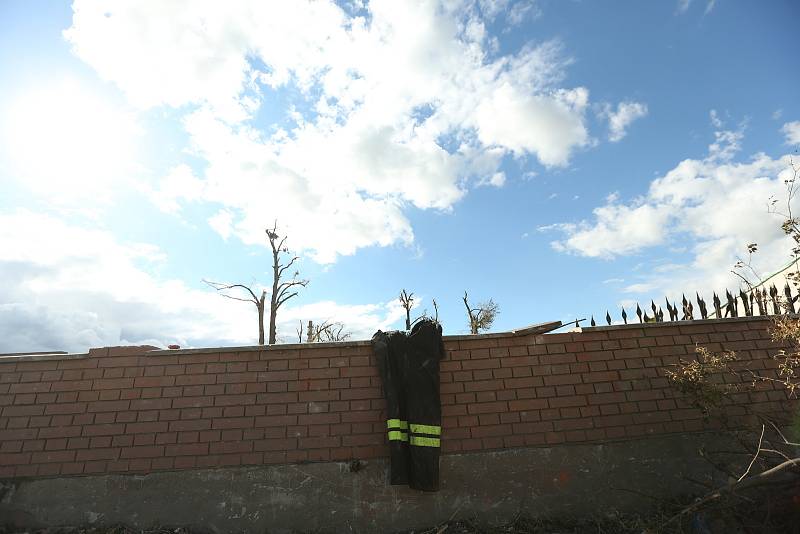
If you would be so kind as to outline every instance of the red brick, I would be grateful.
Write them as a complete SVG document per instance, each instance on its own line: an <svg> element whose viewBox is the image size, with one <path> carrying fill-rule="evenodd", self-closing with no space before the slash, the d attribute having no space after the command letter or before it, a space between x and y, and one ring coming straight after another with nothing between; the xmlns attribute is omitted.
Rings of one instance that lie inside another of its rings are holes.
<svg viewBox="0 0 800 534"><path fill-rule="evenodd" d="M341 390L341 399L344 400L367 399L375 399L383 397L379 388L351 388L353 389Z"/></svg>
<svg viewBox="0 0 800 534"><path fill-rule="evenodd" d="M282 451L293 450L297 448L297 439L293 438L278 438L276 439L270 439L258 440L254 442L254 451Z"/></svg>
<svg viewBox="0 0 800 534"><path fill-rule="evenodd" d="M94 390L117 389L129 389L134 387L134 378L120 378L118 379L97 379L93 381L92 388Z"/></svg>
<svg viewBox="0 0 800 534"><path fill-rule="evenodd" d="M123 424L116 423L114 424L106 424L90 425L84 426L82 434L85 436L102 436L123 434L125 425Z"/></svg>
<svg viewBox="0 0 800 534"><path fill-rule="evenodd" d="M298 424L303 425L335 424L340 422L340 413L316 413L318 414L302 415L298 415Z"/></svg>
<svg viewBox="0 0 800 534"><path fill-rule="evenodd" d="M551 408L574 407L584 406L587 404L587 400L585 396L577 396L573 397L558 397L549 399L548 401Z"/></svg>
<svg viewBox="0 0 800 534"><path fill-rule="evenodd" d="M233 373L217 374L217 384L237 383L264 381L260 376L267 373L244 372L239 373Z"/></svg>
<svg viewBox="0 0 800 534"><path fill-rule="evenodd" d="M588 383L601 382L609 382L615 380L619 378L617 371L600 371L598 372L592 372L584 374L583 377L584 382Z"/></svg>
<svg viewBox="0 0 800 534"><path fill-rule="evenodd" d="M311 437L298 439L298 444L299 448L304 449L339 447L341 444L341 436L330 436L328 437Z"/></svg>
<svg viewBox="0 0 800 534"><path fill-rule="evenodd" d="M466 360L461 362L462 369L467 370L473 370L492 369L500 367L500 360L484 359L479 360Z"/></svg>
<svg viewBox="0 0 800 534"><path fill-rule="evenodd" d="M475 427L471 429L471 436L474 438L480 438L506 436L512 434L512 427L508 424L499 424L497 425L481 426Z"/></svg>
<svg viewBox="0 0 800 534"><path fill-rule="evenodd" d="M164 446L158 445L160 446L149 446L125 448L121 450L120 457L124 459L145 458L164 457Z"/></svg>
<svg viewBox="0 0 800 534"><path fill-rule="evenodd" d="M473 404L468 406L468 412L471 414L477 414L497 412L503 412L507 411L507 403L498 401L499 402L479 403Z"/></svg>
<svg viewBox="0 0 800 534"><path fill-rule="evenodd" d="M31 458L31 463L71 462L75 460L76 455L76 451L72 450L60 450L57 451L33 452Z"/></svg>
<svg viewBox="0 0 800 534"><path fill-rule="evenodd" d="M180 386L212 385L216 383L216 375L210 374L188 374L186 375L181 375L174 377L174 384Z"/></svg>
<svg viewBox="0 0 800 534"><path fill-rule="evenodd" d="M120 450L116 448L93 448L95 449L84 450L80 450L76 452L75 460L79 462L103 460L116 460L119 458Z"/></svg>
<svg viewBox="0 0 800 534"><path fill-rule="evenodd" d="M509 378L504 380L505 388L509 389L530 388L539 387L543 385L543 378L536 376L531 376L529 377L513 378Z"/></svg>
<svg viewBox="0 0 800 534"><path fill-rule="evenodd" d="M171 421L168 425L168 430L171 432L176 431L174 432L192 431L207 430L211 428L211 421L204 419L193 419L189 420Z"/></svg>
<svg viewBox="0 0 800 534"><path fill-rule="evenodd" d="M556 431L564 431L586 429L593 428L593 423L591 419L568 419L564 420L558 420L553 422L555 432Z"/></svg>
<svg viewBox="0 0 800 534"><path fill-rule="evenodd" d="M45 405L24 405L22 406L7 406L3 408L2 415L4 417L14 417L37 416L43 415L45 411Z"/></svg>
<svg viewBox="0 0 800 534"><path fill-rule="evenodd" d="M231 417L233 418L214 419L212 423L212 429L218 429L245 428L253 427L254 419L253 417Z"/></svg>
<svg viewBox="0 0 800 534"><path fill-rule="evenodd" d="M577 375L565 374L567 375L545 376L544 381L545 385L550 386L569 384L581 384L581 376Z"/></svg>
<svg viewBox="0 0 800 534"><path fill-rule="evenodd" d="M166 432L169 428L170 423L166 422L147 422L131 423L126 425L126 434L153 433Z"/></svg>
<svg viewBox="0 0 800 534"><path fill-rule="evenodd" d="M523 356L518 356L514 357L512 356L501 359L501 367L520 367L536 365L539 363L539 358L536 356L532 356L527 355Z"/></svg>
<svg viewBox="0 0 800 534"><path fill-rule="evenodd" d="M214 406L214 398L210 396L204 396L202 397L184 397L172 399L172 408L192 408Z"/></svg>
<svg viewBox="0 0 800 534"><path fill-rule="evenodd" d="M108 412L125 411L129 409L130 403L132 401L126 400L112 400L110 401L99 401L88 403L85 411L92 412Z"/></svg>
<svg viewBox="0 0 800 534"><path fill-rule="evenodd" d="M537 410L544 409L548 408L548 401L545 399L526 399L524 400L508 401L509 409L514 411Z"/></svg>

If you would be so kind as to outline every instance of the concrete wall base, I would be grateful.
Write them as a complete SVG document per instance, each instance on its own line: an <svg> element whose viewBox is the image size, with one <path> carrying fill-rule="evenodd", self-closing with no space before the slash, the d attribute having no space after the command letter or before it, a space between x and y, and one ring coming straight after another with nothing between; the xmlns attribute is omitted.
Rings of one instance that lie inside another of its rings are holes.
<svg viewBox="0 0 800 534"><path fill-rule="evenodd" d="M441 460L441 492L427 494L387 484L387 460L366 461L355 473L349 463L316 463L238 468L160 472L143 475L115 475L19 479L0 484L0 522L26 528L72 525L109 525L122 523L131 527L182 526L213 532L287 532L294 531L387 532L432 525L452 519L472 517L491 523L504 523L521 511L536 516L582 516L605 513L610 508L625 511L644 511L654 502L644 495L663 498L701 491L683 478L685 474L700 480L724 482L698 454L700 445L724 447L730 440L713 432L656 437L622 442L520 449L443 456Z"/></svg>

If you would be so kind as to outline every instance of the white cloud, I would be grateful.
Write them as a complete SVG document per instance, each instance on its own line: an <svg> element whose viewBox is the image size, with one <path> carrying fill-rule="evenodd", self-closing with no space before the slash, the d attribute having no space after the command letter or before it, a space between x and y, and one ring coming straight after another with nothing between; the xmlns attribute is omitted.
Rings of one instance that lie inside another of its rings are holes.
<svg viewBox="0 0 800 534"><path fill-rule="evenodd" d="M542 14L536 2L523 0L516 3L508 10L506 18L509 24L513 26L519 25L528 18L538 18Z"/></svg>
<svg viewBox="0 0 800 534"><path fill-rule="evenodd" d="M179 344L183 346L208 346L253 344L258 340L255 307L223 298L213 292L194 289L177 280L160 278L152 273L167 257L153 245L137 243L120 243L106 230L80 228L54 217L20 210L12 213L0 213L0 277L4 282L0 288L0 352L27 350L60 350L83 351L90 347L124 344ZM379 328L385 329L399 318L394 301L375 304L351 305L323 302L293 307L287 304L278 316L280 336L290 342L298 319L333 319L343 322L356 338L367 338Z"/></svg>
<svg viewBox="0 0 800 534"><path fill-rule="evenodd" d="M786 141L785 140L786 144L791 145L800 145L800 121L794 121L783 124L782 131L784 133Z"/></svg>
<svg viewBox="0 0 800 534"><path fill-rule="evenodd" d="M477 185L482 186L491 186L495 187L500 188L504 186L506 182L506 177L505 173L501 172L496 172L490 176L484 177L478 181Z"/></svg>
<svg viewBox="0 0 800 534"><path fill-rule="evenodd" d="M219 210L216 214L209 218L208 222L209 226L225 240L229 238L232 232L232 228L233 216L228 210Z"/></svg>
<svg viewBox="0 0 800 534"><path fill-rule="evenodd" d="M611 196L606 205L594 209L595 220L591 222L584 221L578 224L561 224L542 227L541 230L557 229L566 232L569 236L563 241L553 242L554 249L564 252L573 252L585 256L607 258L632 253L644 247L656 245L664 241L667 231L667 223L670 215L668 206L651 205L642 199L629 205L619 203L616 196Z"/></svg>
<svg viewBox="0 0 800 534"><path fill-rule="evenodd" d="M678 0L677 9L678 14L683 14L687 12L693 0ZM704 11L704 15L708 15L712 11L716 4L716 0L707 0L706 5Z"/></svg>
<svg viewBox="0 0 800 534"><path fill-rule="evenodd" d="M34 193L59 206L94 205L108 202L114 190L129 182L140 172L138 146L143 131L134 114L119 107L74 78L57 79L42 87L27 88L0 104L0 161L7 165L8 175Z"/></svg>
<svg viewBox="0 0 800 534"><path fill-rule="evenodd" d="M739 151L741 147L741 141L744 135L742 128L735 131L729 130L714 131L715 140L708 148L709 155L708 160L722 162L731 160Z"/></svg>
<svg viewBox="0 0 800 534"><path fill-rule="evenodd" d="M652 291L684 291L712 287L717 289L738 286L737 280L730 272L738 257L746 256L745 246L749 243L758 243L759 249L754 259L756 270L766 274L777 269L787 261L790 245L780 228L781 218L767 212L771 198L786 199L784 180L790 177L789 157L773 159L764 154L757 154L748 162L731 162L741 138L741 132L716 132L717 142L709 146L709 156L702 160L688 159L651 183L647 194L624 204L616 195L611 195L604 205L594 209L594 218L589 221L556 224L541 228L545 231L555 229L565 232L566 238L553 243L554 249L583 256L607 258L634 254L644 249L679 242L688 247L687 262L665 264L657 260L626 289L636 293Z"/></svg>
<svg viewBox="0 0 800 534"><path fill-rule="evenodd" d="M454 1L407 3L377 0L367 6L369 17L351 16L331 2L237 2L230 4L172 2L168 5L127 1L111 5L94 0L76 0L73 26L64 33L76 55L117 86L140 108L168 106L182 110L194 153L208 163L196 178L173 172L152 188L157 205L175 213L181 201L199 200L219 205L231 218L228 224L215 224L248 243L263 243L263 228L275 218L290 228L295 245L323 263L362 247L412 243L414 234L403 208L448 210L485 176L495 177L493 185L500 186L500 165L505 157L534 157L545 166L566 166L575 151L591 144L584 117L590 94L585 87L562 87L565 69L570 62L558 42L529 43L516 53L497 57L496 44L486 31L487 24L506 8L513 22L536 9L528 3ZM294 96L294 106L287 114L290 124L262 126L251 120L259 107L272 107L268 88L279 88Z"/></svg>
<svg viewBox="0 0 800 534"><path fill-rule="evenodd" d="M620 102L614 111L610 105L606 104L602 114L609 120L609 140L612 142L620 141L627 133L628 126L634 121L647 115L648 109L646 105L638 102Z"/></svg>
<svg viewBox="0 0 800 534"><path fill-rule="evenodd" d="M176 214L181 211L181 205L177 200L190 201L196 201L201 199L203 195L204 182L196 177L189 165L181 164L171 170L158 184L158 190L145 187L145 191L152 201L158 208L166 213Z"/></svg>

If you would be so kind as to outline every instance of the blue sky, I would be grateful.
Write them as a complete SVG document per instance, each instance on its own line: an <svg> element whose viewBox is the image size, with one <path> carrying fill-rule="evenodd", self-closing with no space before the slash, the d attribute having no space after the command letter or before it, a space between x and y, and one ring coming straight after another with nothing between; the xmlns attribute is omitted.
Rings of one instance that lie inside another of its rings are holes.
<svg viewBox="0 0 800 534"><path fill-rule="evenodd" d="M299 321L341 321L358 339L402 324L396 298L401 287L416 293L419 314L437 300L446 334L466 333L468 325L461 300L465 289L474 302L494 298L501 310L493 330L501 331L544 321L596 317L634 302L737 286L729 271L748 243L759 243L754 267L766 275L786 263L788 248L777 217L766 212L769 197L786 198L783 184L800 141L800 111L797 106L797 4L694 0L607 3L576 1L321 2L201 4L84 1L40 4L9 0L0 4L0 270L0 350L84 350L91 346L133 343L192 346L251 344L257 338L255 307L216 296L201 279L268 287L270 261L264 229L277 218L311 284L279 312L279 339L292 342Z"/></svg>

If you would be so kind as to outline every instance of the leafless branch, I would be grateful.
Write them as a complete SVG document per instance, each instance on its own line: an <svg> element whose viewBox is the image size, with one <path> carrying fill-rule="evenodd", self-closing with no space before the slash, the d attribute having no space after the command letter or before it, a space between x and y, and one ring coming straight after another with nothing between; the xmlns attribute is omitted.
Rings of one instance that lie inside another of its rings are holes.
<svg viewBox="0 0 800 534"><path fill-rule="evenodd" d="M203 279L203 282L216 290L222 296L234 300L245 302L251 302L256 306L258 314L258 320L259 344L264 345L264 313L266 294L266 290L262 291L260 298L256 296L255 292L249 287L242 284L228 284L210 281ZM236 297L224 292L233 289L241 289L246 291L251 295L252 299Z"/></svg>
<svg viewBox="0 0 800 534"><path fill-rule="evenodd" d="M677 520L681 517L694 511L726 494L732 493L736 491L760 485L770 482L772 478L778 474L783 472L792 467L800 467L800 458L793 458L751 477L736 481L709 493L670 518L664 525L665 526Z"/></svg>
<svg viewBox="0 0 800 534"><path fill-rule="evenodd" d="M402 289L400 293L399 298L401 305L405 310L406 314L406 329L407 331L411 329L410 311L413 306L414 299L413 297L414 293L407 293L405 289Z"/></svg>
<svg viewBox="0 0 800 534"><path fill-rule="evenodd" d="M763 438L764 438L765 425L762 424L762 427L758 445L756 452L746 470L737 480L739 482L745 478L750 472L762 449Z"/></svg>
<svg viewBox="0 0 800 534"><path fill-rule="evenodd" d="M246 290L251 295L252 299L245 299L234 297L224 293L219 293L223 296L231 299L256 303L258 302L258 298L252 290L251 288L242 284L226 284L202 279L202 281L217 291L223 291L238 288Z"/></svg>

